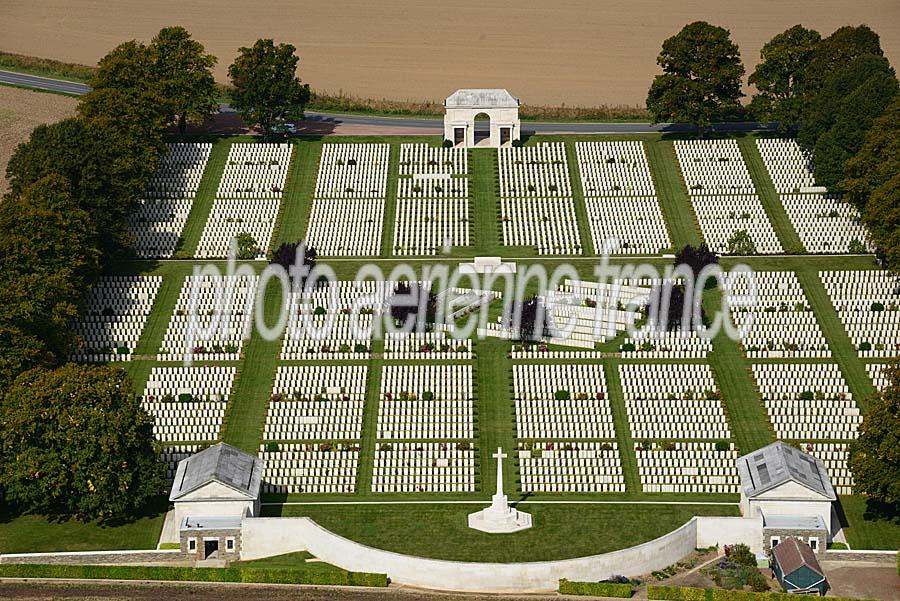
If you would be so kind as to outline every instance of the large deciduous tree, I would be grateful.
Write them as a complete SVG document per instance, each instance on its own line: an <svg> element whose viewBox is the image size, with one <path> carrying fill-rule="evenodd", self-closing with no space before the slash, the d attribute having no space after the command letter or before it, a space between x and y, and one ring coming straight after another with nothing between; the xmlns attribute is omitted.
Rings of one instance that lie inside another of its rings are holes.
<svg viewBox="0 0 900 601"><path fill-rule="evenodd" d="M0 204L0 256L0 348L0 389L4 389L21 371L40 366L53 366L64 360L74 340L70 326L91 283L97 277L99 252L95 245L94 225L88 214L70 194L67 180L59 175L51 175L26 187Z"/></svg>
<svg viewBox="0 0 900 601"><path fill-rule="evenodd" d="M161 112L143 111L145 94L133 89L102 89L85 96L78 109L84 120L108 138L115 154L107 165L113 177L122 186L140 193L157 168L159 159L166 152L162 136L165 125L165 118Z"/></svg>
<svg viewBox="0 0 900 601"><path fill-rule="evenodd" d="M7 171L13 195L47 175L60 174L68 180L72 195L89 215L107 258L120 254L131 242L125 218L132 201L139 197L165 149L162 138L166 112L154 68L153 55L148 48L135 40L119 45L100 60L96 74L90 83L94 89L79 100L79 117L36 128L27 142L18 148L9 162Z"/></svg>
<svg viewBox="0 0 900 601"><path fill-rule="evenodd" d="M834 72L817 92L804 98L800 126L797 137L798 144L809 152L813 152L817 141L836 123L847 98L870 78L882 75L890 75L894 73L886 59L873 55L864 55Z"/></svg>
<svg viewBox="0 0 900 601"><path fill-rule="evenodd" d="M201 124L218 109L218 92L212 70L217 61L216 57L206 52L202 44L192 39L191 34L182 27L167 27L160 30L150 43L149 50L151 57L151 68L164 103L167 123L176 123L182 137L188 124Z"/></svg>
<svg viewBox="0 0 900 601"><path fill-rule="evenodd" d="M28 141L18 147L8 163L7 174L12 195L19 194L26 187L49 175L60 175L68 181L71 194L89 215L99 239L99 245L109 257L121 250L130 238L125 218L133 198L139 197L158 159L157 151L153 146L156 136L143 140L121 134L124 123L114 125L111 118L84 119L72 118L54 124L35 128ZM102 94L117 94L114 90Z"/></svg>
<svg viewBox="0 0 900 601"><path fill-rule="evenodd" d="M251 47L240 47L238 56L228 70L234 89L232 93L232 104L247 124L260 126L265 136L269 136L274 125L280 121L299 119L303 117L303 109L310 97L309 85L302 83L296 72L299 59L295 53L295 46L288 44L276 44L270 39L260 39Z"/></svg>
<svg viewBox="0 0 900 601"><path fill-rule="evenodd" d="M858 58L865 55L883 56L879 37L875 32L865 25L858 26L846 26L839 28L817 45L816 50L807 67L804 75L805 85L804 93L815 94L836 73Z"/></svg>
<svg viewBox="0 0 900 601"><path fill-rule="evenodd" d="M106 518L133 514L164 487L164 468L154 447L153 420L143 409L125 372L117 368L69 364L53 371L33 370L22 374L0 399L0 482L7 502L20 511L54 515L76 516L81 519Z"/></svg>
<svg viewBox="0 0 900 601"><path fill-rule="evenodd" d="M868 410L859 429L859 437L850 444L850 457L849 464L854 476L856 494L863 494L876 501L900 507L900 367L895 363L887 368L887 386L883 391L876 393L869 399Z"/></svg>
<svg viewBox="0 0 900 601"><path fill-rule="evenodd" d="M151 48L139 42L131 41L119 45L99 61L97 72L91 83L93 90L80 98L78 113L88 125L105 133L108 150L104 156L106 168L114 181L127 188L129 200L137 198L156 168L160 157L165 151L162 136L169 110L168 99L163 94L170 92L158 76L155 55Z"/></svg>
<svg viewBox="0 0 900 601"><path fill-rule="evenodd" d="M741 82L744 72L738 47L732 41L728 30L700 21L685 26L679 33L665 41L657 61L663 70L663 74L656 76L648 93L647 107L656 122L667 121L690 123L696 125L701 131L715 121L725 119L740 113Z"/></svg>
<svg viewBox="0 0 900 601"><path fill-rule="evenodd" d="M844 164L862 147L866 134L873 122L887 107L895 97L900 89L893 69L884 57L868 54L855 59L826 80L818 93L805 99L801 126L798 133L798 142L814 159L816 182L823 186L834 187L845 178Z"/></svg>
<svg viewBox="0 0 900 601"><path fill-rule="evenodd" d="M815 177L818 184L834 189L846 176L845 165L862 147L867 133L874 121L886 108L896 96L900 87L893 73L884 72L876 74L866 80L843 100L840 105L832 127L819 138L813 150L813 159L815 166Z"/></svg>
<svg viewBox="0 0 900 601"><path fill-rule="evenodd" d="M89 83L93 90L110 88L122 90L131 88L156 93L153 69L153 57L148 47L144 44L135 40L131 40L120 44L99 60L95 74ZM146 110L155 107L145 107Z"/></svg>
<svg viewBox="0 0 900 601"><path fill-rule="evenodd" d="M819 43L805 72L801 100L802 106L798 142L812 157L816 166L816 181L821 185L834 188L846 177L845 164L861 147L866 134L873 122L887 107L899 90L895 72L883 55L878 35L866 26L851 27L847 26L837 30Z"/></svg>
<svg viewBox="0 0 900 601"><path fill-rule="evenodd" d="M9 160L6 172L11 195L20 194L24 188L49 175L56 174L63 176L69 183L73 194L80 199L86 201L107 184L108 178L94 161L95 156L90 150L90 134L84 121L77 118L70 118L48 125L40 125L31 132L29 139L18 146Z"/></svg>
<svg viewBox="0 0 900 601"><path fill-rule="evenodd" d="M91 217L72 196L69 183L63 176L54 173L26 187L8 203L0 203L0 262L2 269L0 276L31 274L51 274L68 271L76 281L78 287L89 287L99 274L99 253L95 245L95 232Z"/></svg>
<svg viewBox="0 0 900 601"><path fill-rule="evenodd" d="M875 188L869 198L864 210L863 219L869 230L872 239L884 261L887 268L894 272L900 272L900 171L897 171L893 178Z"/></svg>
<svg viewBox="0 0 900 601"><path fill-rule="evenodd" d="M865 208L870 196L874 190L900 173L900 96L897 96L881 116L877 118L869 129L862 147L845 165L845 178L840 187L844 194L844 198L862 212Z"/></svg>
<svg viewBox="0 0 900 601"><path fill-rule="evenodd" d="M782 130L789 130L796 127L800 118L806 71L821 41L821 36L817 31L805 28L798 24L775 36L763 46L760 55L761 61L750 76L748 82L757 88L758 92L753 98L750 104L750 109L755 118L763 122L776 121Z"/></svg>
<svg viewBox="0 0 900 601"><path fill-rule="evenodd" d="M715 252L711 250L705 242L697 246L687 245L678 251L675 256L674 265L677 267L683 264L689 267L695 279L698 278L703 269L709 265L719 264L719 259ZM705 288L713 287L717 284L714 279L707 279L705 283Z"/></svg>

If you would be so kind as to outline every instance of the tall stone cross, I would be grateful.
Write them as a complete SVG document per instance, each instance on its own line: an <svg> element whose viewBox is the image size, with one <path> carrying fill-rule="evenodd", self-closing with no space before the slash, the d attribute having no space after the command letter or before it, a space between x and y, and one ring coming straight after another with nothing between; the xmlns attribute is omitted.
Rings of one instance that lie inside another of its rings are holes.
<svg viewBox="0 0 900 601"><path fill-rule="evenodd" d="M503 492L503 483L502 460L509 456L503 453L502 448L498 447L497 452L491 456L497 459L497 471L496 492L493 496L491 505L483 510L468 515L468 527L489 533L509 533L529 528L533 525L531 515L510 507L506 496Z"/></svg>
<svg viewBox="0 0 900 601"><path fill-rule="evenodd" d="M498 508L502 506L504 510L508 510L507 500L503 491L503 481L502 460L508 457L508 455L503 453L502 448L498 447L497 452L491 456L497 459L497 468L496 493L492 500L492 505Z"/></svg>

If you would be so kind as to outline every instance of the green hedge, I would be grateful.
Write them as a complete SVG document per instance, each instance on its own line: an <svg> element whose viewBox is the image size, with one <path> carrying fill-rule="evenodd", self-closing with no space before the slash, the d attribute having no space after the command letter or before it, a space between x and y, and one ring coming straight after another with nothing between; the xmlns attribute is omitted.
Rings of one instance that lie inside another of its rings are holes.
<svg viewBox="0 0 900 601"><path fill-rule="evenodd" d="M776 592L754 592L719 589L684 588L660 586L648 586L648 599L670 601L797 601L798 595ZM828 597L829 601L854 601L849 598Z"/></svg>
<svg viewBox="0 0 900 601"><path fill-rule="evenodd" d="M604 582L584 582L570 581L562 578L559 582L559 593L563 594L574 595L601 596L605 597L628 598L632 597L633 593L633 587L629 584L619 584Z"/></svg>
<svg viewBox="0 0 900 601"><path fill-rule="evenodd" d="M648 586L648 599L653 599L671 601L707 601L707 592L709 592L711 597L712 589L683 588L660 586Z"/></svg>
<svg viewBox="0 0 900 601"><path fill-rule="evenodd" d="M248 568L203 568L156 566L59 565L39 564L2 564L0 568L0 577L21 578L109 579L126 580L156 580L210 582L234 582L276 584L302 584L386 587L388 583L386 575L380 574L338 571L328 572L282 569Z"/></svg>

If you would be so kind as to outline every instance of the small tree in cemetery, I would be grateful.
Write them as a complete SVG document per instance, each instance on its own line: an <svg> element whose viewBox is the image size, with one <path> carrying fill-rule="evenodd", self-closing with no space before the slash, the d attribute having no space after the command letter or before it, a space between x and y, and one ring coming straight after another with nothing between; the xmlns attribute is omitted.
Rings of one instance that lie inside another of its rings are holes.
<svg viewBox="0 0 900 601"><path fill-rule="evenodd" d="M510 328L512 339L527 343L540 341L544 336L549 335L551 328L551 321L549 315L540 298L535 295L523 302L515 301L510 308L510 312L505 315L503 320L506 327ZM518 329L515 328L514 317L520 314L520 321Z"/></svg>
<svg viewBox="0 0 900 601"><path fill-rule="evenodd" d="M671 287L665 286L659 286L650 297L658 299L660 303L665 302L667 296L668 304L665 314L658 317L659 322L663 324L666 331L691 331L705 321L705 313L701 305L700 310L700 323L694 323L693 306L685 306L689 301L684 283L672 283ZM689 312L685 315L685 310Z"/></svg>
<svg viewBox="0 0 900 601"><path fill-rule="evenodd" d="M727 245L727 253L733 255L751 255L756 253L756 247L749 233L745 230L736 230L729 239Z"/></svg>
<svg viewBox="0 0 900 601"><path fill-rule="evenodd" d="M284 242L271 254L270 263L279 265L284 268L292 279L291 269L297 262L297 257L298 249L302 248L302 264L307 266L311 272L316 266L317 252L313 247L306 246L304 242L298 242L290 243ZM305 285L305 278L298 282L299 287Z"/></svg>
<svg viewBox="0 0 900 601"><path fill-rule="evenodd" d="M413 331L419 331L432 328L437 318L437 311L438 303L436 294L430 288L426 290L417 282L402 281L398 283L392 296L389 300L390 314L395 323L401 325L411 322Z"/></svg>
<svg viewBox="0 0 900 601"><path fill-rule="evenodd" d="M254 259L260 250L256 241L250 233L242 232L236 237L237 247L237 258L243 260L249 260Z"/></svg>

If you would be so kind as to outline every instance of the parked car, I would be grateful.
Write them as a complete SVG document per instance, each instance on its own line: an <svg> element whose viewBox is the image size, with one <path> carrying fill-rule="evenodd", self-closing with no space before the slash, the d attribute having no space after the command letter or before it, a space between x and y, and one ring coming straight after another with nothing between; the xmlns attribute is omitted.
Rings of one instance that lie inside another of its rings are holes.
<svg viewBox="0 0 900 601"><path fill-rule="evenodd" d="M297 133L297 129L295 123L284 122L283 123L279 123L273 126L272 132L278 134L284 134L288 135Z"/></svg>

